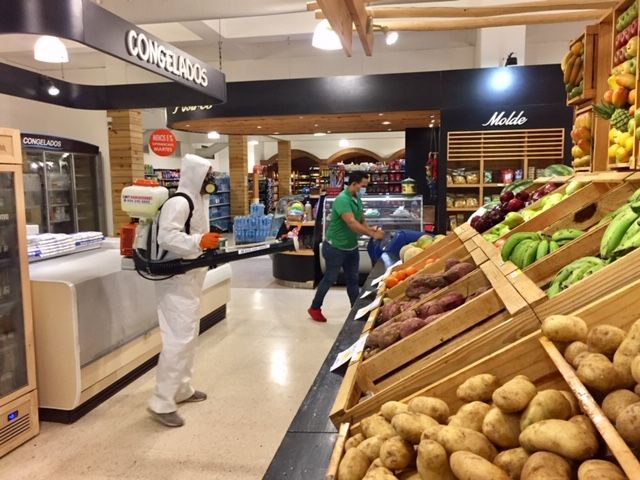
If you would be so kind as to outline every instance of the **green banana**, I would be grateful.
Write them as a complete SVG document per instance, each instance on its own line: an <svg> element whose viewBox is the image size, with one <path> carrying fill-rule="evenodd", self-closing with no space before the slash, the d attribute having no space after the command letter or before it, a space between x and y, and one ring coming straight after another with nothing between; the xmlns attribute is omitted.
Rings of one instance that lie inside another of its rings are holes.
<svg viewBox="0 0 640 480"><path fill-rule="evenodd" d="M627 231L621 242L619 246L614 250L613 255L617 257L623 256L636 248L640 247L640 226L636 220Z"/></svg>
<svg viewBox="0 0 640 480"><path fill-rule="evenodd" d="M530 239L526 239L518 243L512 253L510 257L511 262L513 262L518 268L522 269L523 267L524 256L530 243L531 243L535 240Z"/></svg>
<svg viewBox="0 0 640 480"><path fill-rule="evenodd" d="M554 252L560 248L560 246L556 241L552 240L549 243L549 253L553 253Z"/></svg>
<svg viewBox="0 0 640 480"><path fill-rule="evenodd" d="M562 291L562 285L565 280L572 274L572 270L570 266L566 266L557 273L555 277L547 291L548 298L551 298L556 295Z"/></svg>
<svg viewBox="0 0 640 480"><path fill-rule="evenodd" d="M625 204L620 207L614 211L607 214L598 222L597 226L604 224L618 216L620 213L629 208L629 204Z"/></svg>
<svg viewBox="0 0 640 480"><path fill-rule="evenodd" d="M517 245L519 245L522 241L527 240L531 240L535 239L539 240L541 238L538 233L530 232L518 232L513 235L506 240L502 247L501 253L501 257L504 262L510 259Z"/></svg>
<svg viewBox="0 0 640 480"><path fill-rule="evenodd" d="M637 189L631 196L628 200L629 203L633 203L639 201L640 199L640 189Z"/></svg>
<svg viewBox="0 0 640 480"><path fill-rule="evenodd" d="M582 280L586 273L595 266L587 263L578 266L572 270L571 274L561 285L563 289L565 289L574 284Z"/></svg>
<svg viewBox="0 0 640 480"><path fill-rule="evenodd" d="M541 241L539 240L533 240L529 243L528 243L522 257L522 269L523 269L535 262L537 250L539 245Z"/></svg>
<svg viewBox="0 0 640 480"><path fill-rule="evenodd" d="M550 241L546 239L544 239L540 241L540 242L537 249L536 256L535 260L539 260L547 255L550 251Z"/></svg>
<svg viewBox="0 0 640 480"><path fill-rule="evenodd" d="M553 234L551 238L556 242L564 240L570 241L574 240L584 233L583 231L576 229L572 229L568 228L566 229L562 229L557 231Z"/></svg>
<svg viewBox="0 0 640 480"><path fill-rule="evenodd" d="M600 256L603 258L610 258L614 251L620 244L626 232L630 227L632 223L638 219L638 214L634 213L629 206L611 221L605 232L602 239L600 249Z"/></svg>

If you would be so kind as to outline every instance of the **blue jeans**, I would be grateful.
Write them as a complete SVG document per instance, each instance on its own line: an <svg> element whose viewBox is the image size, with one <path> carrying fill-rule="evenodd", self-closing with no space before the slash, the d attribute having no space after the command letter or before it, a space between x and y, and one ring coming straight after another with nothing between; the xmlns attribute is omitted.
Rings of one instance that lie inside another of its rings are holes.
<svg viewBox="0 0 640 480"><path fill-rule="evenodd" d="M358 298L359 288L359 250L357 249L347 251L335 248L327 242L323 242L321 247L326 266L326 270L324 276L318 285L311 307L315 309L321 308L324 298L329 290L336 282L338 278L340 270L342 267L347 287L347 292L352 307Z"/></svg>

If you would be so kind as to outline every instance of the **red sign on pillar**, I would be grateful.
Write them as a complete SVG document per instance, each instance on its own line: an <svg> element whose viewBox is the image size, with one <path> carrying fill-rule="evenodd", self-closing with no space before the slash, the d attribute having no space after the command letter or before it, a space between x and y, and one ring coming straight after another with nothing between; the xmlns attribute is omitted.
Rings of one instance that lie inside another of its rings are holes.
<svg viewBox="0 0 640 480"><path fill-rule="evenodd" d="M172 155L176 151L177 145L177 140L173 133L167 129L157 129L152 132L150 136L149 143L150 148L156 155L164 157Z"/></svg>

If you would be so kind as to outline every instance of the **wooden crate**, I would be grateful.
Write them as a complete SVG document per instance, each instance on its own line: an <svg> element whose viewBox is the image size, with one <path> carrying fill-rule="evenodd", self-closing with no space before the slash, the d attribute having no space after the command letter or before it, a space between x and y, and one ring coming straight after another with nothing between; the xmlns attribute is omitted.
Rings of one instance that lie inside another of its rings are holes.
<svg viewBox="0 0 640 480"><path fill-rule="evenodd" d="M433 383L417 387L409 394L399 389L390 400L406 402L417 396L432 396L440 398L448 403L453 412L463 404L456 396L457 387L470 377L484 373L493 373L502 384L517 375L527 375L539 390L551 388L572 391L578 400L583 413L590 417L608 448L631 480L640 480L640 463L620 437L571 369L563 360L553 345L544 338L539 330ZM627 329L640 315L637 309L637 292L640 287L640 281L636 281L592 303L572 312L583 319L589 327L601 324L608 324ZM333 459L342 457L345 439L336 443L331 465L335 464L335 472L329 467L334 476L325 478L339 479L336 474L338 462ZM350 427L342 426L341 431L349 430L346 437L360 433L360 421L353 421ZM370 414L378 411L374 409Z"/></svg>
<svg viewBox="0 0 640 480"><path fill-rule="evenodd" d="M584 33L570 43L570 49L576 42L583 41L584 46L583 61L583 93L576 97L569 99L567 93L567 105L572 106L576 106L581 105L595 98L596 92L597 58L598 29L597 25L591 25L586 27L586 29ZM603 68L607 68L607 65L603 65Z"/></svg>
<svg viewBox="0 0 640 480"><path fill-rule="evenodd" d="M383 392L382 399L387 390L407 376L415 375L415 379L439 378L447 372L459 369L462 361L468 363L493 351L500 345L505 345L522 335L538 328L538 320L522 298L491 262L485 262L480 268L431 298L436 298L456 290L466 295L483 286L493 287L486 292L445 315L436 321L366 360L352 363L348 369L331 412L331 419L336 425L379 407L378 394ZM359 402L364 394L370 395L365 401Z"/></svg>

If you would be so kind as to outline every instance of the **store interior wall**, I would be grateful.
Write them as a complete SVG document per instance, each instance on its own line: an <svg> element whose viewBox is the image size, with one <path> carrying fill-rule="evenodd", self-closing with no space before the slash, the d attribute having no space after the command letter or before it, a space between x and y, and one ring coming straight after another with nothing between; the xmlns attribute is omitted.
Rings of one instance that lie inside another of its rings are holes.
<svg viewBox="0 0 640 480"><path fill-rule="evenodd" d="M98 146L102 156L104 187L104 195L106 234L113 235L110 173L108 127L106 111L81 110L68 108L0 94L0 126L18 129L22 132L55 136L81 141Z"/></svg>

